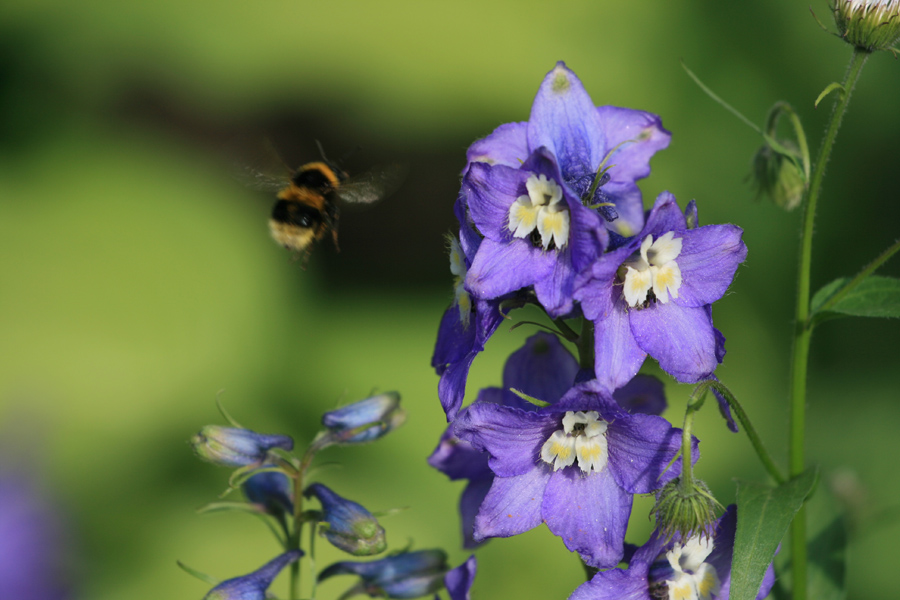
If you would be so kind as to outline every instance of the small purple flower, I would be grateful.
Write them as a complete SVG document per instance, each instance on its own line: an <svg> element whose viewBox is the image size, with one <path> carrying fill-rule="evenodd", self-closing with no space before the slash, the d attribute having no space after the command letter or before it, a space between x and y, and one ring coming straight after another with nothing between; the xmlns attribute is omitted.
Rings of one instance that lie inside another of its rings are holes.
<svg viewBox="0 0 900 600"><path fill-rule="evenodd" d="M396 392L387 392L355 402L335 410L324 413L322 423L329 431L328 443L346 444L357 444L371 442L394 430L405 422L406 414L400 407L400 395Z"/></svg>
<svg viewBox="0 0 900 600"><path fill-rule="evenodd" d="M266 591L276 576L280 573L283 568L299 559L304 553L300 550L292 550L282 554L252 573L225 581L216 586L205 595L203 600L266 600Z"/></svg>
<svg viewBox="0 0 900 600"><path fill-rule="evenodd" d="M402 553L374 561L366 562L345 561L332 564L321 572L318 577L319 583L335 575L354 574L360 578L357 584L341 597L348 597L354 593L364 593L372 597L384 597L400 599L416 598L436 592L444 586L444 578L448 570L446 554L441 550L433 549Z"/></svg>
<svg viewBox="0 0 900 600"><path fill-rule="evenodd" d="M192 437L191 441L194 451L200 458L221 466L240 467L262 464L268 456L269 451L275 448L279 448L289 451L293 449L293 440L289 436L260 434L247 429L210 425L202 428L199 433Z"/></svg>
<svg viewBox="0 0 900 600"><path fill-rule="evenodd" d="M711 303L722 297L732 281L738 265L746 258L747 250L741 238L743 230L733 225L712 225L690 229L673 196L665 191L658 197L642 231L619 247L605 254L579 275L575 295L586 317L595 323L595 375L609 389L616 389L634 377L648 353L655 358L663 369L680 382L693 383L709 378L724 356L724 336L712 326Z"/></svg>
<svg viewBox="0 0 900 600"><path fill-rule="evenodd" d="M466 279L466 286L478 299L490 299L531 286L544 309L555 318L571 312L573 284L576 274L600 255L608 243L607 231L597 207L615 224L611 227L621 235L631 235L642 226L641 194L635 182L649 174L649 158L658 150L667 147L670 135L662 128L659 118L648 113L615 107L595 107L577 76L560 62L545 78L537 94L529 122L505 124L469 148L462 189L469 217L484 239L475 256Z"/></svg>
<svg viewBox="0 0 900 600"><path fill-rule="evenodd" d="M314 483L307 487L304 493L304 497L316 496L322 507L322 520L327 525L322 528L322 533L331 544L348 553L358 556L367 556L383 552L387 546L384 530L373 515L361 505L340 496L322 484Z"/></svg>
<svg viewBox="0 0 900 600"><path fill-rule="evenodd" d="M636 551L631 558L627 569L616 568L597 573L590 581L581 585L574 591L568 600L656 600L660 598L677 598L683 600L727 600L729 596L731 568L737 513L735 506L731 505L717 522L713 536L696 536L686 540L676 539L666 542L665 536L655 531L647 543ZM768 595L774 583L774 570L770 564L756 598L761 600Z"/></svg>
<svg viewBox="0 0 900 600"><path fill-rule="evenodd" d="M480 391L476 402L516 407L526 410L533 408L509 390L516 389L532 397L551 402L557 401L573 384L578 368L577 362L556 336L541 331L528 339L523 347L510 355L505 365L503 377L503 388L486 388ZM469 442L455 437L452 424L445 431L439 443L428 460L429 465L442 472L452 480L467 479L468 483L460 498L460 511L464 549L474 549L485 540L477 541L473 538L475 517L494 480L494 474L488 466L488 454L477 449Z"/></svg>
<svg viewBox="0 0 900 600"><path fill-rule="evenodd" d="M475 519L474 539L478 541L490 537L507 537L525 532L544 521L553 533L561 537L569 550L579 552L587 564L598 567L612 567L622 558L625 530L630 514L633 494L650 492L661 487L679 473L681 458L667 471L666 466L680 449L680 431L658 416L626 411L603 386L592 380L576 385L556 402L544 408L525 409L486 402L475 402L453 423L456 436L489 454L488 464L495 477ZM698 456L695 439L694 462Z"/></svg>

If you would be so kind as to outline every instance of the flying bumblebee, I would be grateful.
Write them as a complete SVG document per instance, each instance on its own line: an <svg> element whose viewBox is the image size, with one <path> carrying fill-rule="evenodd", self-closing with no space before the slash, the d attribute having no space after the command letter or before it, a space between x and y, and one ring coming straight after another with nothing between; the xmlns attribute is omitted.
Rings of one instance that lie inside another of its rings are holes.
<svg viewBox="0 0 900 600"><path fill-rule="evenodd" d="M332 241L338 250L339 203L372 204L394 193L405 177L406 166L398 164L384 165L355 176L351 177L335 163L327 159L322 152L323 160L304 164L294 170L285 167L286 175L269 175L246 165L240 165L240 177L248 187L260 190L277 192L277 200L272 210L269 222L269 230L274 240L280 245L295 252L298 257L302 252L307 259L313 246L331 233Z"/></svg>

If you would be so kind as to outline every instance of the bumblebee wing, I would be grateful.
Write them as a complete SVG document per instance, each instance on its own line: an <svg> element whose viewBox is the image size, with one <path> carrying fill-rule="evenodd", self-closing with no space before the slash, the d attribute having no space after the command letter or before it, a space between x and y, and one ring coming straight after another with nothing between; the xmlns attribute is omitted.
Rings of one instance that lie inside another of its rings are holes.
<svg viewBox="0 0 900 600"><path fill-rule="evenodd" d="M365 204L372 203L390 196L400 187L408 172L408 165L400 163L378 166L362 174L352 177L341 183L337 190L337 194L341 200L350 203L360 203Z"/></svg>
<svg viewBox="0 0 900 600"><path fill-rule="evenodd" d="M244 142L234 147L231 152L233 157L232 170L233 177L245 186L256 191L266 191L271 192L278 191L289 185L292 170L286 166L269 140L263 140L256 142Z"/></svg>

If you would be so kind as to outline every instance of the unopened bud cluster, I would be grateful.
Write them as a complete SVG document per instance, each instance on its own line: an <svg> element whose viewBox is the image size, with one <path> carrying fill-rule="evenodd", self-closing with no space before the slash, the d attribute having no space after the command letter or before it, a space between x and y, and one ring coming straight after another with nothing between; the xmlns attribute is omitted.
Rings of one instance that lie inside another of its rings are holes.
<svg viewBox="0 0 900 600"><path fill-rule="evenodd" d="M703 481L691 479L686 486L681 478L676 478L657 492L655 505L652 511L655 515L658 529L668 539L678 534L686 539L696 535L708 535L716 519L716 510L722 508Z"/></svg>
<svg viewBox="0 0 900 600"><path fill-rule="evenodd" d="M832 8L839 35L849 43L862 50L870 52L890 49L900 39L900 0L835 0Z"/></svg>

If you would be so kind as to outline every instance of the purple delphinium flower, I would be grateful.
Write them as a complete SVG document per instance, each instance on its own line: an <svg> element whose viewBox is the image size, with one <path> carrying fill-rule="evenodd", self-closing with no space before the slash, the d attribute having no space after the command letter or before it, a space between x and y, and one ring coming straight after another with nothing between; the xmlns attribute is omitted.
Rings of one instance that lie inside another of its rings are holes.
<svg viewBox="0 0 900 600"><path fill-rule="evenodd" d="M679 473L681 458L667 471L666 466L679 450L681 432L659 416L628 412L595 380L574 386L557 401L544 408L525 409L484 402L475 402L453 423L456 436L489 454L488 464L495 477L475 519L474 536L475 541L491 537L507 537L524 532L544 522L554 534L559 535L570 550L579 552L587 564L601 568L615 566L622 557L625 531L630 514L633 494L650 492L661 487ZM699 456L694 439L693 461Z"/></svg>
<svg viewBox="0 0 900 600"><path fill-rule="evenodd" d="M616 219L614 229L622 235L631 235L642 226L641 196L635 181L649 174L649 158L658 150L668 146L669 133L662 128L658 117L647 113L615 107L595 107L578 78L560 62L545 78L537 94L529 122L505 124L470 148L462 188L470 219L484 238L469 270L465 285L478 299L489 299L532 286L539 302L553 318L571 313L573 284L576 274L602 253L608 242L607 228L594 206L604 205L605 216ZM598 170L608 167L608 171L598 175Z"/></svg>
<svg viewBox="0 0 900 600"><path fill-rule="evenodd" d="M483 350L486 342L496 330L503 319L499 309L500 299L488 300L473 299L464 287L467 271L482 240L467 221L465 210L465 203L462 193L455 204L454 210L460 222L460 238L449 237L450 270L454 277L454 301L442 316L432 361L432 366L440 377L438 395L448 420L455 419L463 401L467 376L474 358Z"/></svg>
<svg viewBox="0 0 900 600"><path fill-rule="evenodd" d="M731 568L737 513L735 506L731 505L717 522L713 536L696 536L688 540L675 539L668 541L657 530L644 546L638 549L631 558L627 569L618 568L600 572L573 592L568 600L656 600L660 598L677 598L685 600L727 600L729 596ZM761 600L768 595L774 583L774 570L770 564L756 598Z"/></svg>
<svg viewBox="0 0 900 600"><path fill-rule="evenodd" d="M476 403L491 403L528 410L534 407L512 392L510 388L516 389L532 397L554 402L560 398L573 384L578 368L577 361L560 342L556 336L541 331L528 339L523 347L510 355L505 365L503 377L503 388L487 388L480 390ZM481 542L474 539L474 519L494 480L494 475L488 465L488 454L477 449L469 442L455 437L452 425L445 430L438 445L428 460L429 465L444 473L452 480L467 479L468 483L460 498L460 510L464 549L475 549Z"/></svg>
<svg viewBox="0 0 900 600"><path fill-rule="evenodd" d="M296 561L304 554L301 550L291 550L280 555L252 573L225 581L217 585L204 596L204 600L266 600L266 591L276 577L287 565Z"/></svg>
<svg viewBox="0 0 900 600"><path fill-rule="evenodd" d="M733 225L711 225L689 229L685 216L670 193L664 191L658 198L642 231L619 247L605 254L579 275L574 296L580 302L585 316L595 324L595 376L610 390L616 389L632 378L648 354L656 359L662 368L680 382L693 383L709 378L724 356L724 336L712 326L711 304L723 295L731 283L738 265L746 258L747 250L741 238L743 230Z"/></svg>
<svg viewBox="0 0 900 600"><path fill-rule="evenodd" d="M545 332L539 332L527 339L523 347L510 355L504 368L502 388L485 388L480 391L475 403L489 403L531 411L537 408L509 390L515 389L529 396L551 403L557 402L571 387L578 373L578 363L557 337ZM474 549L487 539L475 540L475 518L494 481L494 473L488 465L488 454L477 449L468 441L454 436L452 424L445 431L438 445L428 460L429 464L453 480L466 479L468 483L461 496L459 505L464 549ZM652 376L640 375L614 393L613 397L621 408L630 412L657 415L661 414L666 406L662 382Z"/></svg>
<svg viewBox="0 0 900 600"><path fill-rule="evenodd" d="M609 225L612 230L628 238L643 227L643 210L640 191L635 182L650 174L649 161L656 152L668 146L672 134L663 128L659 116L644 111L612 106L595 106L577 76L561 61L544 78L534 101L529 121L509 123L500 126L488 136L472 144L467 152L466 174L475 162L519 168L534 151L543 146L556 158L565 184L571 188L575 195L589 205L601 202L614 204L614 213L619 216ZM602 164L609 168L603 184L590 199L586 197Z"/></svg>

